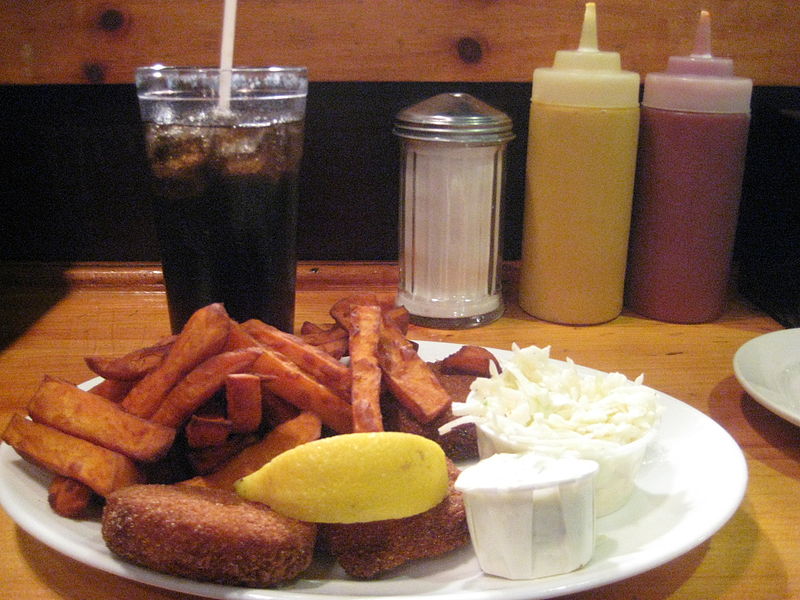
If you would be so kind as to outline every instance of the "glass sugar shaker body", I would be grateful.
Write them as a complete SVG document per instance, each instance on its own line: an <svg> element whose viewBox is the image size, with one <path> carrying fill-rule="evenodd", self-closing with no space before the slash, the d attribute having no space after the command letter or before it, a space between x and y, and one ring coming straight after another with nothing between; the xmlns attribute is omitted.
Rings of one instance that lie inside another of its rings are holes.
<svg viewBox="0 0 800 600"><path fill-rule="evenodd" d="M505 153L508 142L514 137L511 120L506 114L467 94L448 93L435 96L399 112L396 117L394 132L401 140L402 150L400 180L400 279L397 302L409 311L412 322L423 326L453 329L483 325L500 317L504 309L501 287L502 240L500 234L505 173Z"/></svg>

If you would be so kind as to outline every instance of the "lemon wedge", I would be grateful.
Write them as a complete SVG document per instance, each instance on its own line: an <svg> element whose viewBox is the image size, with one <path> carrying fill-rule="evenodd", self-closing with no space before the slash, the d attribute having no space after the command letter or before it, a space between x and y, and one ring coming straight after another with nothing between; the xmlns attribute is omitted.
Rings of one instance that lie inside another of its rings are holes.
<svg viewBox="0 0 800 600"><path fill-rule="evenodd" d="M448 471L444 452L436 442L418 435L398 432L372 432L343 434L308 442L280 454L255 472L236 482L235 489L241 497L266 504L278 513L304 521L323 523L349 523L401 518L424 512L441 502L448 492Z"/></svg>

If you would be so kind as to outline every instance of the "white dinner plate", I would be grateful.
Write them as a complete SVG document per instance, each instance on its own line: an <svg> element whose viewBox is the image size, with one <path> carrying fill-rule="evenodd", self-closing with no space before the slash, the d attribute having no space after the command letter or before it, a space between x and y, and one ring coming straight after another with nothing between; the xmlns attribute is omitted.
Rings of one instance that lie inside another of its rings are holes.
<svg viewBox="0 0 800 600"><path fill-rule="evenodd" d="M552 598L601 586L647 571L682 555L711 537L734 513L742 500L747 484L747 466L740 448L725 430L708 417L683 402L661 393L656 393L664 409L657 436L647 454L637 479L634 495L622 509L598 520L596 548L591 562L575 572L534 580L513 581L482 574L470 546L435 559L418 561L402 567L373 582L350 579L336 564L318 561L299 580L279 589L252 589L203 583L161 574L123 562L110 553L101 538L99 521L91 520L77 521L58 517L48 508L47 487L51 476L19 458L12 448L4 444L0 450L0 504L19 526L50 547L85 564L139 582L179 592L227 600L323 600L365 597L395 598L432 597L441 600L503 600ZM430 361L441 359L459 348L456 344L420 342L420 355ZM509 351L491 350L499 357L510 355ZM584 372L597 372L583 367Z"/></svg>
<svg viewBox="0 0 800 600"><path fill-rule="evenodd" d="M757 337L743 344L734 355L733 364L735 375L742 386L756 401L775 414L800 427L800 327L771 332Z"/></svg>

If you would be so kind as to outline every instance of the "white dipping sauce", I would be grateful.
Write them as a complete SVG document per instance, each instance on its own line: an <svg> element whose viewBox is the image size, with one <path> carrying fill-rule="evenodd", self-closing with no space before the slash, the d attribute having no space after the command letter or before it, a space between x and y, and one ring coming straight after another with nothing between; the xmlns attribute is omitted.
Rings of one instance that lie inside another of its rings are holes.
<svg viewBox="0 0 800 600"><path fill-rule="evenodd" d="M586 564L593 554L595 534L594 479L598 469L597 462L574 458L552 458L531 454L502 454L496 454L465 469L458 477L455 486L463 495L472 542L481 568L486 573L512 579L529 579L570 572Z"/></svg>

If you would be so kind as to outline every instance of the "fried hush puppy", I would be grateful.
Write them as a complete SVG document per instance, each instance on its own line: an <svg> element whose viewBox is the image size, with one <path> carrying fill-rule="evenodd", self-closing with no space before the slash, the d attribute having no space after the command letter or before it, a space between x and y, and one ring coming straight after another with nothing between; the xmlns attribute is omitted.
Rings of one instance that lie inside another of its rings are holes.
<svg viewBox="0 0 800 600"><path fill-rule="evenodd" d="M312 560L316 537L316 525L281 516L264 505L240 499L235 493L222 490L184 485L141 484L127 487L111 494L107 499L102 518L102 535L110 550L125 560L164 573L203 581L252 587L271 587L294 579L309 566Z"/></svg>
<svg viewBox="0 0 800 600"><path fill-rule="evenodd" d="M448 494L440 504L425 512L407 518L350 524L324 524L319 527L324 549L334 556L347 574L359 579L372 579L387 571L413 560L435 557L468 544L470 539L462 496L453 486L459 471L452 462L448 461L450 481Z"/></svg>

